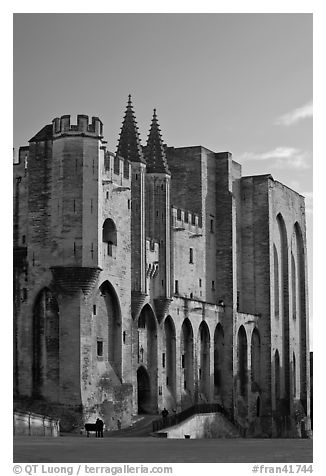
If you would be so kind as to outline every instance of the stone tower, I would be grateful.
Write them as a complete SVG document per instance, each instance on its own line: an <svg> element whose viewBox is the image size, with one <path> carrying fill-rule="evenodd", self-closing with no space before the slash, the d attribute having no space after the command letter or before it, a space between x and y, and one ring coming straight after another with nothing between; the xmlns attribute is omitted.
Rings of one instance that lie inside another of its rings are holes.
<svg viewBox="0 0 326 476"><path fill-rule="evenodd" d="M155 108L145 150L145 154L147 166L146 175L146 236L159 244L159 250L158 277L155 281L154 298L156 313L159 320L166 314L171 298L171 224L170 217L171 213L170 206L170 191L171 175L168 166L160 129L158 123Z"/></svg>
<svg viewBox="0 0 326 476"><path fill-rule="evenodd" d="M124 158L125 170L125 175L127 174L129 161L131 165L131 194L132 198L131 205L131 228L133 232L131 237L132 259L131 269L132 281L131 285L132 289L132 311L134 316L136 316L143 303L146 296L145 255L145 249L146 245L145 236L145 183L146 163L143 154L142 148L135 116L130 95L129 96L125 114L118 143L117 154Z"/></svg>

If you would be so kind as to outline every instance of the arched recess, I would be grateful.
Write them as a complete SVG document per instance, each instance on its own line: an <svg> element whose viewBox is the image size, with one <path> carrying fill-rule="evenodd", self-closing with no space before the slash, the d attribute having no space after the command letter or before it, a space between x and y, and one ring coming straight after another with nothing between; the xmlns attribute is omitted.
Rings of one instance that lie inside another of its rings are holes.
<svg viewBox="0 0 326 476"><path fill-rule="evenodd" d="M276 318L279 318L280 314L280 289L279 266L279 262L278 253L275 245L275 243L273 247L274 255L274 313Z"/></svg>
<svg viewBox="0 0 326 476"><path fill-rule="evenodd" d="M299 356L300 368L300 397L302 402L306 405L307 391L307 364L306 360L307 356L307 332L306 328L307 324L306 301L306 283L305 260L305 250L302 232L299 224L296 222L294 226L296 241L297 284L297 294L298 292L297 301L297 314L299 322L300 342L299 348L300 348Z"/></svg>
<svg viewBox="0 0 326 476"><path fill-rule="evenodd" d="M187 317L183 322L181 330L181 337L180 346L182 374L181 381L182 379L182 388L186 391L192 395L194 390L194 354L193 335L193 331L192 326L189 319Z"/></svg>
<svg viewBox="0 0 326 476"><path fill-rule="evenodd" d="M290 394L290 360L289 337L289 277L288 254L288 242L286 228L284 220L281 214L277 214L277 221L280 244L280 270L281 282L280 280L281 297L282 326L283 334L283 360L284 382L284 396L288 405Z"/></svg>
<svg viewBox="0 0 326 476"><path fill-rule="evenodd" d="M198 338L199 367L199 392L206 397L208 401L210 398L210 335L208 326L206 322L202 321L199 327Z"/></svg>
<svg viewBox="0 0 326 476"><path fill-rule="evenodd" d="M277 350L275 351L274 362L275 382L275 395L276 409L278 408L281 397L281 373L280 362L279 351Z"/></svg>
<svg viewBox="0 0 326 476"><path fill-rule="evenodd" d="M151 391L150 378L148 373L144 366L140 366L137 370L137 384L138 406L138 413L140 414L147 413L151 411L152 398Z"/></svg>
<svg viewBox="0 0 326 476"><path fill-rule="evenodd" d="M215 327L214 338L214 395L221 395L223 391L223 375L222 371L224 358L224 334L223 329L220 323Z"/></svg>
<svg viewBox="0 0 326 476"><path fill-rule="evenodd" d="M293 252L291 252L291 290L292 300L291 298L292 304L292 318L295 320L297 316L297 269Z"/></svg>
<svg viewBox="0 0 326 476"><path fill-rule="evenodd" d="M43 397L55 401L59 401L59 336L60 332L59 321L59 310L58 303L54 294L47 287L39 292L36 298L33 309L33 358L32 373L33 393L35 397Z"/></svg>
<svg viewBox="0 0 326 476"><path fill-rule="evenodd" d="M242 324L238 332L237 346L238 348L238 365L239 385L239 389L241 397L247 398L247 393L248 395L247 388L248 375L247 354L247 339L246 332Z"/></svg>
<svg viewBox="0 0 326 476"><path fill-rule="evenodd" d="M295 354L293 351L292 364L292 383L293 397L295 400L296 396L296 359Z"/></svg>
<svg viewBox="0 0 326 476"><path fill-rule="evenodd" d="M142 309L138 319L138 364L143 367L144 367L148 374L149 378L151 400L147 402L146 408L142 408L142 412L151 413L157 411L157 363L157 323L155 315L150 305L146 304Z"/></svg>
<svg viewBox="0 0 326 476"><path fill-rule="evenodd" d="M176 335L175 328L173 320L171 316L167 316L164 322L164 342L165 354L162 360L163 367L167 368L166 369L166 386L173 396L175 396L176 386Z"/></svg>
<svg viewBox="0 0 326 476"><path fill-rule="evenodd" d="M251 339L251 371L252 383L254 386L260 388L261 366L261 345L259 332L257 328L254 328ZM258 390L256 387L254 390Z"/></svg>
<svg viewBox="0 0 326 476"><path fill-rule="evenodd" d="M103 337L104 343L107 338L107 359L119 377L121 377L122 357L122 327L120 306L118 297L114 288L110 282L106 280L106 281L102 283L99 289L100 291L100 297L101 301L99 307L99 311L96 318L97 326L97 337Z"/></svg>
<svg viewBox="0 0 326 476"><path fill-rule="evenodd" d="M104 222L103 224L102 233L102 240L106 245L106 249L105 251L107 255L112 256L114 255L114 249L117 245L117 231L116 226L114 222L111 218L107 218Z"/></svg>

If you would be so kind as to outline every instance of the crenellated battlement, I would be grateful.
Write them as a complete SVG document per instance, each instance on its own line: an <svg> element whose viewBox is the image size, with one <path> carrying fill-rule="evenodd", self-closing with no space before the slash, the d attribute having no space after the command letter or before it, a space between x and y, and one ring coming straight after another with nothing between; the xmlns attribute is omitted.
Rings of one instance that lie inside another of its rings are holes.
<svg viewBox="0 0 326 476"><path fill-rule="evenodd" d="M101 120L97 117L93 116L91 122L89 122L89 116L85 115L77 115L77 124L71 124L71 115L65 115L56 118L52 120L53 134L53 139L63 135L83 135L92 137L103 138L103 125Z"/></svg>
<svg viewBox="0 0 326 476"><path fill-rule="evenodd" d="M102 177L103 183L108 182L117 183L121 185L125 185L130 187L131 177L131 166L129 161L129 172L127 176L126 175L125 159L122 157L112 152L107 150L105 146L103 147L104 153L103 158L102 173Z"/></svg>
<svg viewBox="0 0 326 476"><path fill-rule="evenodd" d="M201 234L202 230L201 223L201 217L197 214L193 212L172 206L172 226L175 231L187 230L192 233L196 234Z"/></svg>

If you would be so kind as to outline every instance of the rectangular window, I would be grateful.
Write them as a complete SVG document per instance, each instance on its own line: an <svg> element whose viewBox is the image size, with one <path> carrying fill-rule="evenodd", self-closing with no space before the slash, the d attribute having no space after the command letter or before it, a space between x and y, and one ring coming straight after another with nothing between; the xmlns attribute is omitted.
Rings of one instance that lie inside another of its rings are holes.
<svg viewBox="0 0 326 476"><path fill-rule="evenodd" d="M184 370L185 366L185 354L182 354L181 358L182 356L182 367Z"/></svg>
<svg viewBox="0 0 326 476"><path fill-rule="evenodd" d="M199 287L202 287L202 281L200 277L199 280Z"/></svg>
<svg viewBox="0 0 326 476"><path fill-rule="evenodd" d="M101 340L97 340L97 356L99 357L103 357L103 341Z"/></svg>
<svg viewBox="0 0 326 476"><path fill-rule="evenodd" d="M175 294L178 294L179 293L178 280L175 280L175 292L174 290Z"/></svg>
<svg viewBox="0 0 326 476"><path fill-rule="evenodd" d="M212 281L212 290L215 290L215 281Z"/></svg>
<svg viewBox="0 0 326 476"><path fill-rule="evenodd" d="M130 208L130 199L128 199L128 211Z"/></svg>
<svg viewBox="0 0 326 476"><path fill-rule="evenodd" d="M189 251L189 263L193 264L193 248L190 248Z"/></svg>
<svg viewBox="0 0 326 476"><path fill-rule="evenodd" d="M213 233L214 231L214 222L212 218L210 221L210 232Z"/></svg>
<svg viewBox="0 0 326 476"><path fill-rule="evenodd" d="M96 305L93 305L93 315L96 315L97 311Z"/></svg>
<svg viewBox="0 0 326 476"><path fill-rule="evenodd" d="M165 353L162 353L162 367L165 368Z"/></svg>

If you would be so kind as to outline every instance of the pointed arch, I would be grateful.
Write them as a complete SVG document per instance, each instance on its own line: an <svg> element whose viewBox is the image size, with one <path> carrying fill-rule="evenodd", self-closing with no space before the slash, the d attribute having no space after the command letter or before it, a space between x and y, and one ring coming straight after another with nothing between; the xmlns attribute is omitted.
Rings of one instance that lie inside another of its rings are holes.
<svg viewBox="0 0 326 476"><path fill-rule="evenodd" d="M181 376L182 384L182 388L186 391L192 394L194 389L194 354L193 333L193 329L190 321L187 317L183 322L181 329L180 350L181 358L182 378Z"/></svg>
<svg viewBox="0 0 326 476"><path fill-rule="evenodd" d="M296 374L297 376L296 369L296 361L295 352L293 352L292 363L292 373L293 377L292 378L293 396L294 400L296 397L297 390L296 383Z"/></svg>
<svg viewBox="0 0 326 476"><path fill-rule="evenodd" d="M218 323L215 329L214 336L214 394L221 394L223 389L223 375L222 371L224 358L224 333L222 325Z"/></svg>
<svg viewBox="0 0 326 476"><path fill-rule="evenodd" d="M251 370L252 382L258 384L256 385L260 385L260 377L261 355L261 344L259 332L257 328L255 327L252 333L251 342Z"/></svg>
<svg viewBox="0 0 326 476"><path fill-rule="evenodd" d="M279 402L281 398L281 377L280 358L278 349L276 349L274 357L274 368L275 376L274 374L275 386L275 391L276 409L278 406Z"/></svg>
<svg viewBox="0 0 326 476"><path fill-rule="evenodd" d="M110 363L118 376L121 377L122 357L122 333L121 310L118 296L112 284L106 279L99 288L100 294L98 306L99 308L97 312L98 315L96 320L97 326L97 337L103 337L103 342L107 344L107 359ZM107 335L102 335L103 331L103 328L106 329L105 334Z"/></svg>
<svg viewBox="0 0 326 476"><path fill-rule="evenodd" d="M138 400L137 398L138 406L138 414L150 413L152 408L152 398L151 391L150 378L148 373L144 366L140 366L137 370L137 392Z"/></svg>
<svg viewBox="0 0 326 476"><path fill-rule="evenodd" d="M198 336L199 362L199 389L200 393L204 395L208 401L210 397L210 335L208 326L206 322L202 321L199 327Z"/></svg>
<svg viewBox="0 0 326 476"><path fill-rule="evenodd" d="M285 398L288 400L290 396L290 365L289 342L289 276L288 253L288 243L287 232L284 220L282 215L280 212L276 218L278 229L280 245L280 271L281 281L280 286L282 299L281 300L282 323L283 337L283 361L284 383L284 388Z"/></svg>
<svg viewBox="0 0 326 476"><path fill-rule="evenodd" d="M239 385L240 395L247 398L247 383L248 375L247 377L248 372L247 355L247 338L245 329L243 325L241 325L238 332L237 344L238 352L238 365Z"/></svg>
<svg viewBox="0 0 326 476"><path fill-rule="evenodd" d="M138 357L137 355L138 365L144 367L148 373L150 385L150 392L151 398L150 405L147 405L147 411L155 412L157 409L157 370L158 366L157 351L157 321L152 308L148 303L142 309L138 318L137 324L138 330Z"/></svg>
<svg viewBox="0 0 326 476"><path fill-rule="evenodd" d="M297 268L293 251L291 251L291 285L292 305L292 317L295 321L296 320L297 314Z"/></svg>
<svg viewBox="0 0 326 476"><path fill-rule="evenodd" d="M306 259L305 252L305 248L302 230L298 222L295 222L294 229L296 242L297 284L297 302L298 306L297 313L299 324L299 333L300 337L299 354L300 390L300 397L303 402L306 402L307 394L307 361L306 363L307 355L307 321L308 317L307 314L306 291L306 272L305 265Z"/></svg>
<svg viewBox="0 0 326 476"><path fill-rule="evenodd" d="M165 358L163 359L166 369L166 385L169 390L173 396L175 396L176 384L176 335L175 326L173 320L171 316L167 316L164 322L164 328Z"/></svg>
<svg viewBox="0 0 326 476"><path fill-rule="evenodd" d="M280 281L279 272L280 274L279 267L279 262L278 253L275 244L273 245L274 257L274 313L276 318L279 318L280 314Z"/></svg>

